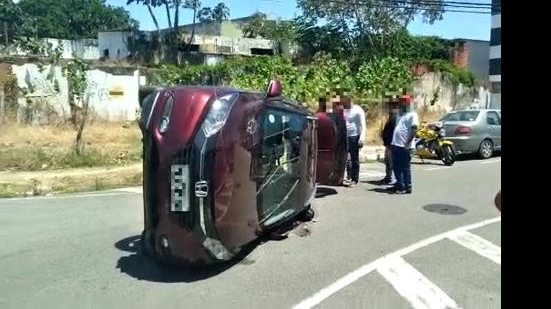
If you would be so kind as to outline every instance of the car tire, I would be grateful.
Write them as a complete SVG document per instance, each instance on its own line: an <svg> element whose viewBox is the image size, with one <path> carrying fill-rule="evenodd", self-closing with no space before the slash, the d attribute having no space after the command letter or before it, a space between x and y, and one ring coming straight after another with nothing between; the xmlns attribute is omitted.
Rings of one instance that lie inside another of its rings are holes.
<svg viewBox="0 0 551 309"><path fill-rule="evenodd" d="M493 153L493 144L491 140L487 139L486 139L482 141L479 147L479 151L478 151L480 158L484 159L488 159L492 157Z"/></svg>
<svg viewBox="0 0 551 309"><path fill-rule="evenodd" d="M308 205L297 217L300 221L307 222L311 221L315 216L315 212L311 206L312 205Z"/></svg>

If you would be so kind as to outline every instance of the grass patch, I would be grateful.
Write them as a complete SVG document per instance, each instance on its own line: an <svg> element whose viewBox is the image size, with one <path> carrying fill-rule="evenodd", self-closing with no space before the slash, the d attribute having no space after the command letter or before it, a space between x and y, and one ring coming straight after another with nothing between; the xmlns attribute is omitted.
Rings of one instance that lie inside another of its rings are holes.
<svg viewBox="0 0 551 309"><path fill-rule="evenodd" d="M7 183L9 184L0 183L0 198L3 198L16 197L19 195L18 192L21 192L21 188L18 188L16 185Z"/></svg>
<svg viewBox="0 0 551 309"><path fill-rule="evenodd" d="M85 152L78 156L73 150L75 132L70 126L62 125L27 126L11 124L5 124L0 127L0 170L21 171L34 171L86 167L109 166L118 166L141 161L141 134L137 125L133 123L108 123L96 122L88 125L84 132Z"/></svg>

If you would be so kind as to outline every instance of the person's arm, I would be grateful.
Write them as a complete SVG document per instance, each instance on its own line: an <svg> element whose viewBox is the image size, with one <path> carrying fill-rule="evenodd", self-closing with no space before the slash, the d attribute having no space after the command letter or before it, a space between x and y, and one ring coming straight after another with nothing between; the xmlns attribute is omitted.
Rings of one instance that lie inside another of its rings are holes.
<svg viewBox="0 0 551 309"><path fill-rule="evenodd" d="M405 148L410 148L411 143L415 137L416 135L417 129L418 131L419 122L417 113L412 113L411 118L411 122L410 129L411 127L410 133L407 140L406 141Z"/></svg>

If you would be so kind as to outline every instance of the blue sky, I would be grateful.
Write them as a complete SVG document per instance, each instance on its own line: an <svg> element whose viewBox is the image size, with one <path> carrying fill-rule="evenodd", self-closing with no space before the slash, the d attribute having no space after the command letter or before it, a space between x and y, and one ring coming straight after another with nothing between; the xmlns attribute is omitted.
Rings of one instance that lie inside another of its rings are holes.
<svg viewBox="0 0 551 309"><path fill-rule="evenodd" d="M462 38L484 40L489 40L490 36L490 32L491 18L489 14L472 14L449 12L445 12L443 20L431 24L424 24L420 18L411 23L408 28L412 34L427 35L435 35L447 38ZM225 0L224 2L230 9L230 18L235 18L248 16L257 11L265 13L270 17L274 18L289 19L300 13L296 6L295 0ZM127 0L107 0L107 3L116 6L122 6L130 12L132 17L139 21L141 30L153 30L154 26L153 22L145 6L134 4L126 5ZM162 28L166 27L166 14L164 9L159 8L155 10L157 18ZM180 17L180 24L191 23L192 13L186 10L182 10ZM203 6L213 6L222 0L202 0ZM463 2L490 3L490 0L466 0Z"/></svg>

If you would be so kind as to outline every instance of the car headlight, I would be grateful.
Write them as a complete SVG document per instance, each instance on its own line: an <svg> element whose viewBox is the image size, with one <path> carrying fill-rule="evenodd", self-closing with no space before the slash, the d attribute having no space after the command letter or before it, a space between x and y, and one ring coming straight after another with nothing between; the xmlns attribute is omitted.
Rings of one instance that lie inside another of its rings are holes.
<svg viewBox="0 0 551 309"><path fill-rule="evenodd" d="M222 128L225 123L227 119L232 106L235 102L238 96L237 92L220 97L216 99L212 104L208 113L202 125L202 129L204 133L207 138L215 134Z"/></svg>

